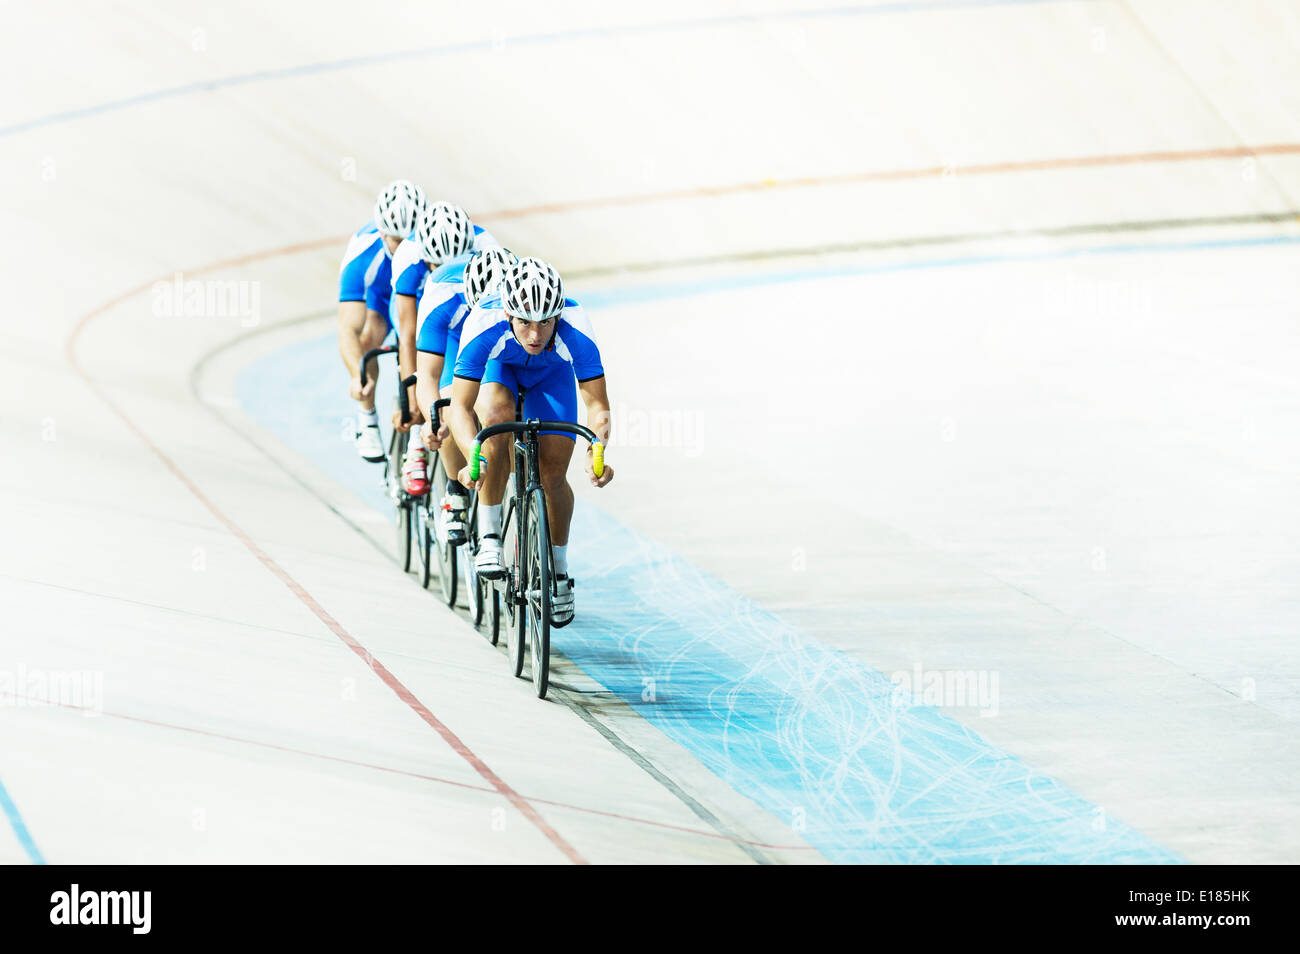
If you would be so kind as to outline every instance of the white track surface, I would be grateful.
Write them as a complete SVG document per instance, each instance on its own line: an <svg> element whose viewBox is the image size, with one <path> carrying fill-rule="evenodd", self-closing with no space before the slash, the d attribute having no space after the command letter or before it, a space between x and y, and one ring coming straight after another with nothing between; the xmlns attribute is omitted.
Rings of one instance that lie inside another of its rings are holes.
<svg viewBox="0 0 1300 954"><path fill-rule="evenodd" d="M1165 245L1295 237L1300 185L1300 4L1135 1L1000 5L855 17L789 15L793 1L764 21L688 24L741 10L701 5L500 4L491 21L426 2L344 7L28 4L6 12L0 127L191 83L188 93L13 131L0 138L7 304L0 357L1 669L102 671L103 715L27 704L0 709L0 777L46 859L53 862L822 861L790 826L740 796L625 706L536 701L485 642L392 567L384 524L232 406L231 380L270 348L329 332L332 303L341 247L387 179L404 175L463 205L509 246L556 261L574 291L770 272L998 257L1007 261L743 287L595 311L616 410L683 410L705 424L700 447L612 447L618 479L593 502L819 639L886 673L922 667L1000 672L1000 714L950 714L1191 862L1299 861L1300 501L1300 254L1292 243L1169 251ZM156 318L150 285L174 274L261 282L261 322ZM208 90L204 81L383 53L394 47L470 44L462 53L275 76ZM676 26L517 44L512 38L649 22ZM1150 245L1150 251L1058 258L1063 249ZM0 861L29 860L10 830L0 828ZM466 108L467 88L507 114Z"/></svg>

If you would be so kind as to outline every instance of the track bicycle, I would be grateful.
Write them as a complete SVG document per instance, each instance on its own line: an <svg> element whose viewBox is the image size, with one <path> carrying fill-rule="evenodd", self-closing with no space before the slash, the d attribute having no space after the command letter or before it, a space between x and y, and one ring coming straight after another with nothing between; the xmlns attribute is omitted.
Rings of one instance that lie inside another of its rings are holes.
<svg viewBox="0 0 1300 954"><path fill-rule="evenodd" d="M443 601L451 608L455 608L458 592L458 547L451 545L447 538L442 502L446 492L447 476L441 453L431 452L433 459L431 463L430 490L421 498L417 498L414 504L416 551L420 558L422 587L428 588L433 565L436 560ZM428 426L436 432L440 425L439 410L450 405L450 399L442 398L434 402L430 409Z"/></svg>
<svg viewBox="0 0 1300 954"><path fill-rule="evenodd" d="M401 470L409 439L409 432L393 428L389 442L382 481L386 493L394 507L394 525L397 561L403 572L409 572L413 548L413 515L415 499L404 490L401 477ZM400 411L402 423L408 423L411 418L407 394L407 390L416 380L414 373L403 380L398 370L398 396L394 402L394 411ZM367 381L367 367L371 359L381 355L396 354L398 349L392 345L368 350L361 361L360 384L364 388Z"/></svg>
<svg viewBox="0 0 1300 954"><path fill-rule="evenodd" d="M501 593L500 603L505 615L510 664L515 678L522 674L526 646L531 649L531 679L538 698L545 698L549 684L551 611L555 587L546 497L540 481L540 452L538 438L541 431L570 433L587 439L592 448L594 474L599 478L604 472L604 444L594 432L582 425L560 421L523 420L524 389L520 389L516 403L516 420L490 426L479 431L469 456L471 480L479 480L482 443L499 434L514 434L513 487L508 490L502 528L502 553L508 564L503 580L493 581L490 588Z"/></svg>

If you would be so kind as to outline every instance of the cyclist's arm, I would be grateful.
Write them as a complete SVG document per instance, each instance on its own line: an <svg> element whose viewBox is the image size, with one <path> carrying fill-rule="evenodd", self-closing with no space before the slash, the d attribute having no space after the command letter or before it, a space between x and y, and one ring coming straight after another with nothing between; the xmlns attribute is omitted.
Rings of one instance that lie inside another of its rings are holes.
<svg viewBox="0 0 1300 954"><path fill-rule="evenodd" d="M340 354L353 379L359 375L360 362L363 355L361 344L361 335L366 322L366 305L364 300L339 302L339 315L338 334Z"/></svg>
<svg viewBox="0 0 1300 954"><path fill-rule="evenodd" d="M612 429L611 417L605 376L598 377L579 382L578 386L587 410L588 425L600 438L602 443L607 443ZM606 465L600 478L596 478L592 470L592 448L588 446L586 468L594 486L604 487L613 478L613 468Z"/></svg>
<svg viewBox="0 0 1300 954"><path fill-rule="evenodd" d="M416 343L417 301L413 296L397 293L393 294L397 316L398 344L399 352L398 356L402 378L408 377L416 368ZM429 406L414 395L410 395L415 401L415 405L412 409L412 423L419 423L422 419L424 410ZM419 415L415 412L417 407L420 411Z"/></svg>
<svg viewBox="0 0 1300 954"><path fill-rule="evenodd" d="M419 350L416 355L417 380L416 387L416 401L425 415L438 398L438 382L441 376L444 362L444 355ZM431 442L426 439L426 445L432 443L432 449L436 449L439 441L435 440ZM434 433L434 428L425 428L425 434ZM447 412L444 411L443 420L447 421Z"/></svg>
<svg viewBox="0 0 1300 954"><path fill-rule="evenodd" d="M480 391L480 381L458 377L453 380L451 404L447 411L450 417L451 433L459 447L464 449L464 453L468 456L479 429L473 407Z"/></svg>
<svg viewBox="0 0 1300 954"><path fill-rule="evenodd" d="M588 426L600 437L603 442L607 443L611 430L611 417L605 377L603 376L580 382L578 386L587 410Z"/></svg>

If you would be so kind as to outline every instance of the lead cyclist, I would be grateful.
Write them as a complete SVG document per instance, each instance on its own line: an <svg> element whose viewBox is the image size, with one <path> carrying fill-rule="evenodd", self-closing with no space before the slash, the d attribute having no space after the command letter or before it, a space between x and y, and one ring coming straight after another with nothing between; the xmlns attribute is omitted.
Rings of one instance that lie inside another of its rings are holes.
<svg viewBox="0 0 1300 954"><path fill-rule="evenodd" d="M482 300L467 318L455 367L450 410L450 428L461 448L471 448L479 428L515 420L518 389L525 388L524 417L577 423L577 394L580 390L587 411L588 425L604 443L610 435L610 411L603 366L591 324L579 304L564 296L561 278L555 269L538 258L523 258L510 268L504 277L499 296ZM544 431L539 435L540 475L546 497L556 581L551 624L560 628L570 623L574 615L573 581L568 572L567 549L574 497L566 476L576 439L569 433ZM480 547L475 564L476 572L488 579L503 577L501 534L503 497L512 462L511 436L503 433L486 442L481 450L488 467L477 482L470 479L468 464L460 469L459 483L480 489L478 516ZM613 479L613 469L606 465L600 478L594 475L590 446L585 469L593 486L603 487Z"/></svg>

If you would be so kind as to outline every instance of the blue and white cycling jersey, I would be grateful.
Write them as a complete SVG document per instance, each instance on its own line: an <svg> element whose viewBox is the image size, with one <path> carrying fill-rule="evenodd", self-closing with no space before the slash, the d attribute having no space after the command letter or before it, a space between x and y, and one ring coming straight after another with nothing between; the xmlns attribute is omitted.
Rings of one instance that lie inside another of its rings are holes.
<svg viewBox="0 0 1300 954"><path fill-rule="evenodd" d="M499 298L490 298L476 306L465 320L453 376L486 384L499 384L516 396L524 389L523 413L525 418L576 423L578 419L576 381L583 382L603 377L604 370L591 325L580 305L567 298L550 343L542 353L531 356L515 338ZM556 434L574 440L573 434L543 430L541 434Z"/></svg>
<svg viewBox="0 0 1300 954"><path fill-rule="evenodd" d="M592 326L583 309L576 301L567 298L552 339L546 350L537 355L530 355L515 338L499 297L491 297L478 304L465 320L454 375L458 378L482 381L489 364L497 364L529 373L566 365L579 383L604 376L604 371Z"/></svg>
<svg viewBox="0 0 1300 954"><path fill-rule="evenodd" d="M419 244L408 238L399 245L393 257L391 280L393 293L417 297L430 270L428 265L422 258ZM475 236L473 249L501 247L500 243L488 232L478 225L473 225Z"/></svg>
<svg viewBox="0 0 1300 954"><path fill-rule="evenodd" d="M391 293L391 259L384 244L382 236L373 222L367 222L350 238L340 269L340 302L364 301L368 309L376 311L385 316L389 313Z"/></svg>
<svg viewBox="0 0 1300 954"><path fill-rule="evenodd" d="M417 309L417 337L416 346L418 351L445 356L439 385L440 389L451 385L464 319L471 312L464 296L464 271L471 255L465 254L449 261L428 274L420 291Z"/></svg>

